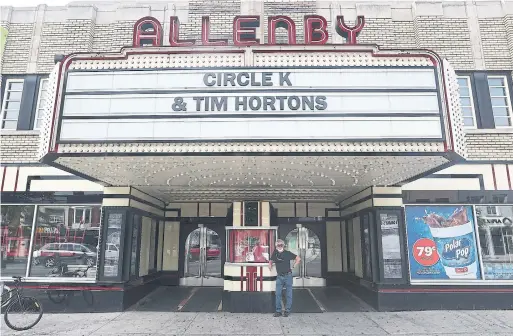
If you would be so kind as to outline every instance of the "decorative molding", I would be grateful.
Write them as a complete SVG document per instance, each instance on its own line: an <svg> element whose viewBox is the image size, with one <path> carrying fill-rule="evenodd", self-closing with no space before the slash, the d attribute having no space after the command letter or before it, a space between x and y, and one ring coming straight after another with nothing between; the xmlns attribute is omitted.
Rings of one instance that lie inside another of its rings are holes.
<svg viewBox="0 0 513 336"><path fill-rule="evenodd" d="M423 152L428 153L442 153L444 149L442 142L327 142L243 142L231 141L229 142L164 142L130 143L60 144L58 153L66 154L73 153L178 153L247 153L249 152L260 153L272 152L277 153L289 153L293 152L304 153L312 152L316 153L320 152L345 153L365 152L408 153L412 152L417 153Z"/></svg>

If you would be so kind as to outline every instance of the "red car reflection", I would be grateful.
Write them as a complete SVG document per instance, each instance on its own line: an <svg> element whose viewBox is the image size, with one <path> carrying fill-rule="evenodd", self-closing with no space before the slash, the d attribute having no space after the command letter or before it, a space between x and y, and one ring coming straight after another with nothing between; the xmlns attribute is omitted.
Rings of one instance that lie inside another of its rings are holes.
<svg viewBox="0 0 513 336"><path fill-rule="evenodd" d="M210 246L206 248L207 258L208 259L217 259L219 258L221 254L221 250L216 246ZM189 258L195 260L199 259L200 253L200 247L198 246L191 246L189 249Z"/></svg>

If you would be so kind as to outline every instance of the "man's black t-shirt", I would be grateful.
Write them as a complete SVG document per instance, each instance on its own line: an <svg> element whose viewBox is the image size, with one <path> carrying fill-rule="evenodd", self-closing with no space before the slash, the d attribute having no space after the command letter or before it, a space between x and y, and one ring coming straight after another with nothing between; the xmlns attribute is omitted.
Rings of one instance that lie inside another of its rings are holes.
<svg viewBox="0 0 513 336"><path fill-rule="evenodd" d="M296 258L295 254L289 251L285 250L281 252L281 253L276 250L274 250L273 255L272 253L271 259L276 265L277 274L279 275L282 274L287 273L291 271L291 267L290 262Z"/></svg>

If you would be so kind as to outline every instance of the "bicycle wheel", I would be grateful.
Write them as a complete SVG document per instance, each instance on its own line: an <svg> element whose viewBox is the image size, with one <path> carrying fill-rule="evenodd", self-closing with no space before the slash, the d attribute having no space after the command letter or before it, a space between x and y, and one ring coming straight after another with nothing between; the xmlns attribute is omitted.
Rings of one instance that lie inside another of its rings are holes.
<svg viewBox="0 0 513 336"><path fill-rule="evenodd" d="M7 308L4 314L4 319L7 326L12 329L18 331L28 330L34 326L39 322L42 317L43 313L43 309L41 305L38 300L33 297L20 297L19 299L15 299Z"/></svg>
<svg viewBox="0 0 513 336"><path fill-rule="evenodd" d="M3 287L3 291L1 295L1 307L2 311L7 307L13 295L13 292L10 287L4 285Z"/></svg>
<svg viewBox="0 0 513 336"><path fill-rule="evenodd" d="M47 291L47 295L49 300L56 304L59 304L65 301L67 297L66 293L61 291Z"/></svg>
<svg viewBox="0 0 513 336"><path fill-rule="evenodd" d="M94 299L92 291L87 290L83 290L82 293L84 300L87 304L87 305L92 306L94 303Z"/></svg>

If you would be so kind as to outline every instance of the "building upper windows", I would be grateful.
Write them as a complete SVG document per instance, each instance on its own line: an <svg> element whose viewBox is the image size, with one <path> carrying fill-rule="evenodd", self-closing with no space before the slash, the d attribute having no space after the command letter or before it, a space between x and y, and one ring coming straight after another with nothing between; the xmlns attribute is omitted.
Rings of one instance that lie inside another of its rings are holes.
<svg viewBox="0 0 513 336"><path fill-rule="evenodd" d="M513 104L511 98L511 78L508 72L483 72L478 71L458 74L458 79L460 98L464 127L467 129L500 129L513 127Z"/></svg>
<svg viewBox="0 0 513 336"><path fill-rule="evenodd" d="M48 78L44 78L40 80L39 87L38 99L37 102L35 118L34 123L34 128L35 130L40 129L44 115L44 108L47 101L48 93L48 85L49 81Z"/></svg>
<svg viewBox="0 0 513 336"><path fill-rule="evenodd" d="M471 76L459 76L458 79L460 98L461 105L463 117L464 127L469 128L476 128L477 126L475 112L474 101L472 92L471 81Z"/></svg>
<svg viewBox="0 0 513 336"><path fill-rule="evenodd" d="M488 76L487 80L489 89L492 108L494 121L496 127L509 127L513 126L512 119L512 111L510 95L506 76Z"/></svg>
<svg viewBox="0 0 513 336"><path fill-rule="evenodd" d="M1 117L1 129L16 130L17 128L18 120L20 112L22 98L22 94L24 83L24 79L10 79L6 81L4 97L2 104Z"/></svg>

